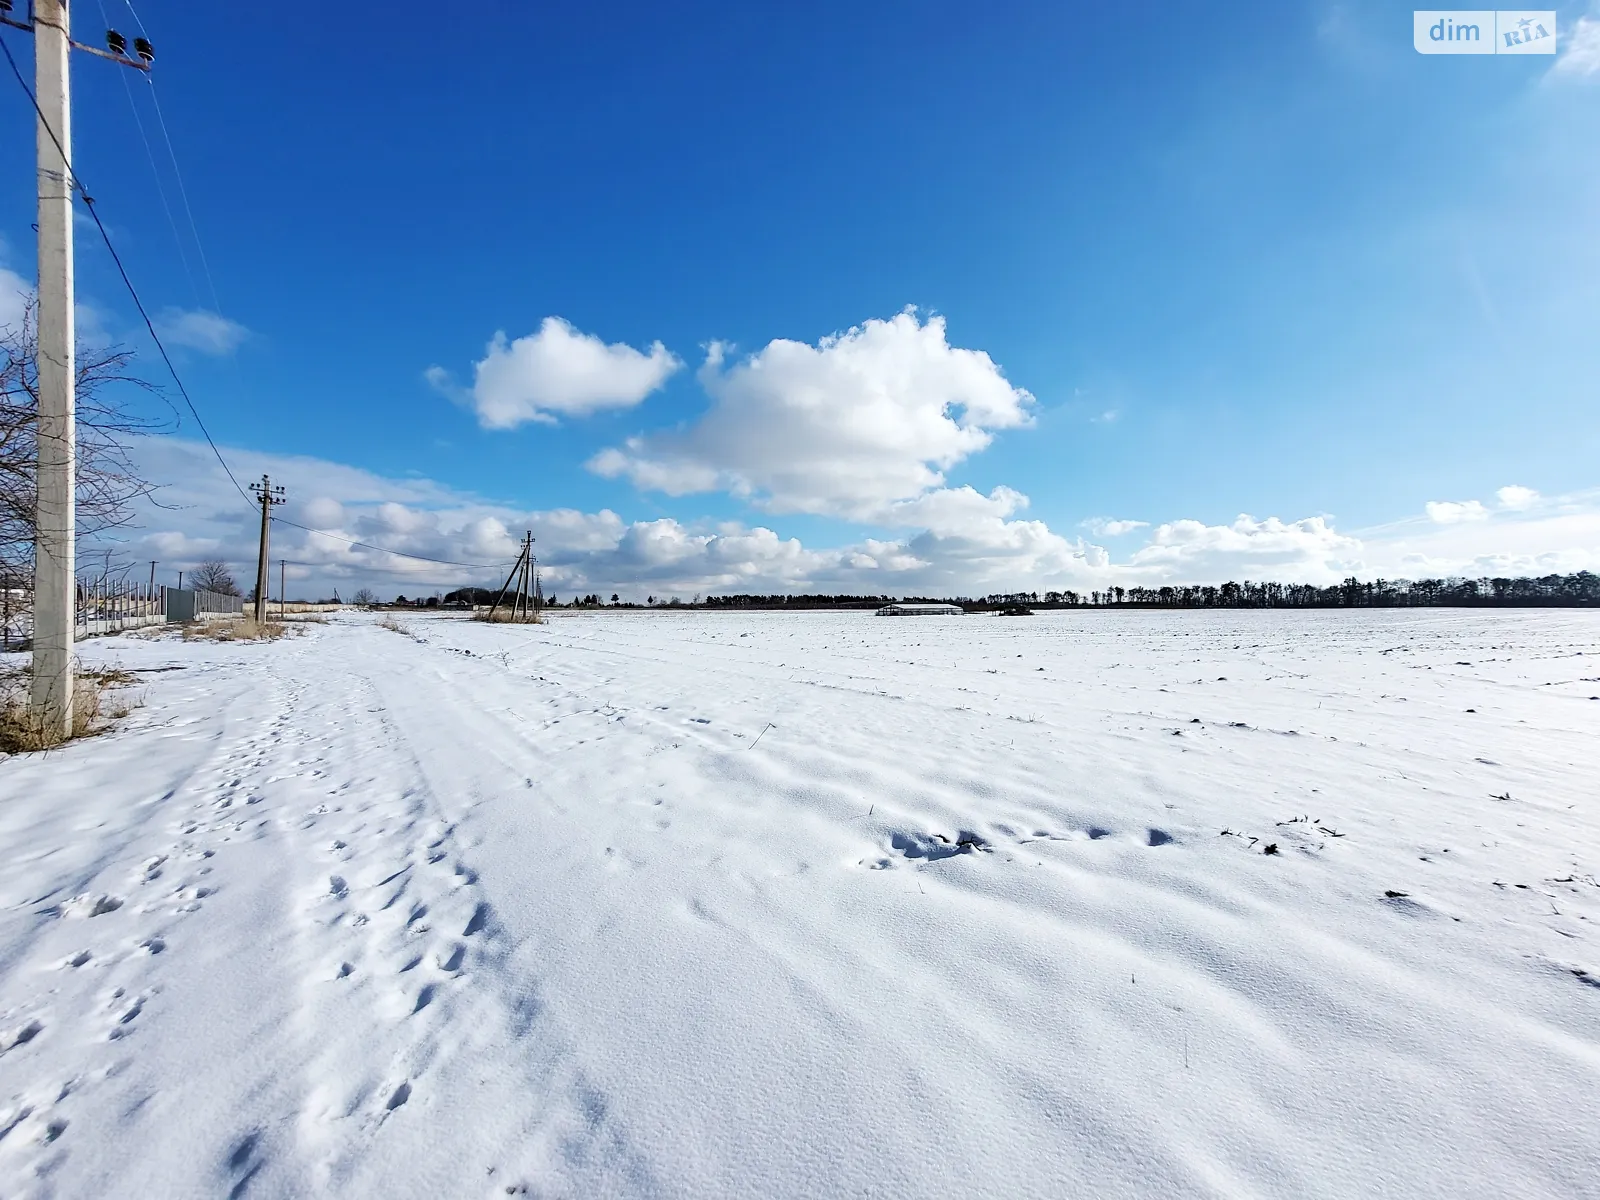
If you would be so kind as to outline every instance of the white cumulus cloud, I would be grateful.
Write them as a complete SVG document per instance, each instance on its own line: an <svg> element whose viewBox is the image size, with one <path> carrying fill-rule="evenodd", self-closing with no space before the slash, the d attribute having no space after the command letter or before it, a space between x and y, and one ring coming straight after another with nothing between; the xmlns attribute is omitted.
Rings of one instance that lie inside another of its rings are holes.
<svg viewBox="0 0 1600 1200"><path fill-rule="evenodd" d="M1275 517L1259 520L1243 513L1228 525L1207 525L1197 520L1180 520L1162 524L1153 531L1148 544L1131 555L1127 564L1135 573L1147 573L1162 581L1202 581L1250 578L1326 584L1342 578L1361 566L1362 541L1337 532L1326 517L1320 516L1287 522Z"/></svg>
<svg viewBox="0 0 1600 1200"><path fill-rule="evenodd" d="M623 343L608 344L596 335L581 332L560 317L546 317L536 333L510 340L498 331L475 366L473 387L461 390L442 367L430 367L425 376L440 390L473 407L485 429L509 429L530 421L551 422L558 416L583 416L601 410L633 407L661 386L684 364L659 341L653 343L645 353Z"/></svg>
<svg viewBox="0 0 1600 1200"><path fill-rule="evenodd" d="M1510 485L1497 490L1496 496L1503 508L1514 511L1522 511L1533 507L1541 497L1536 490L1517 485Z"/></svg>
<svg viewBox="0 0 1600 1200"><path fill-rule="evenodd" d="M942 487L944 471L991 444L995 431L1029 424L1033 396L1009 383L987 352L951 347L942 316L922 321L909 309L888 320L874 319L812 345L779 338L742 361L726 365L726 347L713 343L699 378L714 402L708 412L688 430L642 435L594 456L589 468L606 477L627 477L639 487L677 495L721 489L773 512L802 512L864 520L882 520L890 506Z"/></svg>
<svg viewBox="0 0 1600 1200"><path fill-rule="evenodd" d="M1489 514L1487 508L1479 501L1473 500L1465 501L1430 501L1426 503L1425 508L1428 518L1437 524L1446 525L1486 519Z"/></svg>
<svg viewBox="0 0 1600 1200"><path fill-rule="evenodd" d="M631 521L610 510L525 510L422 478L389 478L341 463L302 456L269 455L223 447L241 480L267 473L288 487L290 503L276 514L316 531L275 525L271 553L289 560L290 594L315 597L372 585L384 596L429 594L467 584L499 587L525 529L533 530L546 589L564 597L596 591L633 598L719 592L811 592L975 596L992 592L1100 589L1110 585L1204 584L1246 579L1329 584L1355 573L1361 578L1532 574L1600 568L1600 491L1543 498L1531 512L1506 519L1438 524L1413 518L1351 536L1322 515L1295 521L1244 516L1224 525L1177 519L1151 528L1135 550L1115 554L1081 538L1066 538L1025 514L1028 498L1011 488L941 487L883 506L884 524L905 529L901 535L815 547L769 527L664 517ZM239 497L204 443L158 436L136 440L132 449L145 474L167 487L140 512L140 528L118 530L112 558L142 579L155 558L162 582L212 556L230 561L242 581L253 571L258 514ZM480 566L464 567L402 558L350 542Z"/></svg>

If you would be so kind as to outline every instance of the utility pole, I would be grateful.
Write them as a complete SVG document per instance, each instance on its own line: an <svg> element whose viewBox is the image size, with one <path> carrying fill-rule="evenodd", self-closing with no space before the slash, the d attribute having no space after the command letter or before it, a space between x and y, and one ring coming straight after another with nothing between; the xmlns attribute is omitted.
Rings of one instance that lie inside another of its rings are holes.
<svg viewBox="0 0 1600 1200"><path fill-rule="evenodd" d="M526 533L517 559L491 607L488 619L492 622L513 581L516 580L518 590L511 603L511 622L523 620L528 600L529 582L532 568L532 545L535 539L529 529Z"/></svg>
<svg viewBox="0 0 1600 1200"><path fill-rule="evenodd" d="M261 507L260 537L254 608L254 618L258 625L265 623L267 616L267 595L269 575L268 549L269 545L270 507L286 503L283 487L273 487L268 476L264 474L260 483L251 485L251 491L257 494Z"/></svg>
<svg viewBox="0 0 1600 1200"><path fill-rule="evenodd" d="M286 560L280 559L280 620L283 619L286 613L286 600L285 577Z"/></svg>
<svg viewBox="0 0 1600 1200"><path fill-rule="evenodd" d="M77 48L147 72L155 56L148 40L134 39L135 58L126 55L126 38L108 29L105 51L71 40L68 0L32 0L30 21L14 20L12 0L0 0L0 23L34 33L36 77L37 228L38 308L37 355L38 401L32 707L42 733L51 740L72 736L74 722L72 653L75 619L75 364L74 269L71 200L78 183L71 167L70 50Z"/></svg>
<svg viewBox="0 0 1600 1200"><path fill-rule="evenodd" d="M70 36L67 9L63 0L41 0L35 5L36 93L40 116L37 132L38 326L37 527L35 557L32 701L44 732L53 739L70 737L73 731L73 682L72 655L75 620L75 380L73 244L71 211L69 65Z"/></svg>
<svg viewBox="0 0 1600 1200"><path fill-rule="evenodd" d="M155 594L155 577L157 561L152 560L148 592L149 596L153 598Z"/></svg>

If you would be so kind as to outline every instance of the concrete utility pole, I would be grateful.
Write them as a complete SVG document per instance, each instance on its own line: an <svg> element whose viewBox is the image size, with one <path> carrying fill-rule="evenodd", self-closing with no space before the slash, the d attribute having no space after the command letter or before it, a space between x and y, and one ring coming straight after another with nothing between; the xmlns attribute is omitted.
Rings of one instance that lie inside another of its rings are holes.
<svg viewBox="0 0 1600 1200"><path fill-rule="evenodd" d="M69 19L65 0L38 0L33 8L36 45L36 92L40 115L37 131L38 316L37 363L39 397L37 439L37 517L33 627L33 708L43 730L51 739L70 737L73 731L73 684L72 655L75 620L75 357L73 252L70 172Z"/></svg>
<svg viewBox="0 0 1600 1200"><path fill-rule="evenodd" d="M286 560L280 559L280 620L282 620L286 613L286 599L285 578Z"/></svg>
<svg viewBox="0 0 1600 1200"><path fill-rule="evenodd" d="M32 0L30 21L11 18L13 3L0 4L0 23L34 33L36 49L37 258L38 278L37 379L38 383L35 568L33 607L33 711L41 732L52 741L73 733L73 681L72 656L76 599L75 560L75 369L74 272L71 200L77 182L71 167L70 52L74 47L144 71L154 60L151 44L143 37L134 39L135 58L126 55L127 41L119 32L107 30L105 51L71 40L68 0Z"/></svg>
<svg viewBox="0 0 1600 1200"><path fill-rule="evenodd" d="M260 483L251 485L251 491L257 493L261 506L260 538L254 607L254 618L259 625L267 620L269 568L268 548L269 544L270 512L271 506L286 503L283 487L273 487L268 476L264 474Z"/></svg>

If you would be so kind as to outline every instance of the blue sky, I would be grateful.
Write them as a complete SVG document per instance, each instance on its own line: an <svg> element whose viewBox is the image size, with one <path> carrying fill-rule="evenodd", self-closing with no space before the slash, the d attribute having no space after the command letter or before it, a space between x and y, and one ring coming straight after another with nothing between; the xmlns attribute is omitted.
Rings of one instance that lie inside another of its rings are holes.
<svg viewBox="0 0 1600 1200"><path fill-rule="evenodd" d="M190 392L239 473L271 470L290 485L295 519L346 537L461 561L499 561L517 530L538 529L553 586L635 592L737 590L959 591L1136 581L1542 570L1600 566L1600 336L1600 20L1583 4L1559 9L1561 57L1421 57L1411 47L1411 9L1384 3L1176 5L1145 11L1058 5L529 5L489 0L453 24L444 5L326 6L316 13L146 0L137 8L158 50L155 85L200 239L192 237L145 80L81 54L75 61L75 157L148 305L164 312ZM247 517L185 427L144 456L181 510L152 511L117 552L169 564L252 555ZM4 264L25 287L32 274L32 116L14 87L0 169ZM287 529L280 541L306 588L456 577ZM79 230L80 295L99 334L149 351L103 251ZM100 9L78 0L78 35L98 41ZM113 26L137 32L125 0L102 0Z"/></svg>

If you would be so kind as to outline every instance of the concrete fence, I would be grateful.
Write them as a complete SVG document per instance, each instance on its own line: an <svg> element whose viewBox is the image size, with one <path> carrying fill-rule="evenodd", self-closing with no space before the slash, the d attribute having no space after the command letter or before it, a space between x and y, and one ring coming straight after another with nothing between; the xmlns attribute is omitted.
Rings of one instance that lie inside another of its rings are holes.
<svg viewBox="0 0 1600 1200"><path fill-rule="evenodd" d="M163 618L166 622L182 623L241 618L244 613L244 599L235 595L224 595L203 590L162 588Z"/></svg>
<svg viewBox="0 0 1600 1200"><path fill-rule="evenodd" d="M200 590L157 587L154 591L136 584L113 580L80 580L77 588L74 635L77 639L167 623L237 619L243 616L243 598ZM0 649L23 649L32 641L32 588L0 580Z"/></svg>

